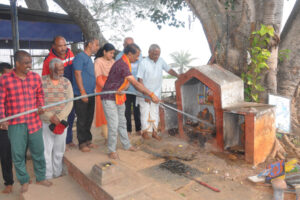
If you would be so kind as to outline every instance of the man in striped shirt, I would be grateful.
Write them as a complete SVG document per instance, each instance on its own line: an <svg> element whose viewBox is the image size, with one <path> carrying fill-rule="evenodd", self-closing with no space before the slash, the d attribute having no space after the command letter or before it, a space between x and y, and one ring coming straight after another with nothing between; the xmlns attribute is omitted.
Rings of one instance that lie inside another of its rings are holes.
<svg viewBox="0 0 300 200"><path fill-rule="evenodd" d="M50 73L49 66L49 62L54 58L56 58L61 59L64 65L64 77L66 77L72 84L73 78L72 72L73 62L74 56L72 52L68 47L67 49L67 44L65 38L61 36L57 36L53 38L52 47L47 57L45 58L43 66L42 76L49 75ZM75 145L73 142L73 134L72 129L75 116L75 112L73 108L68 117L68 122L69 126L67 130L67 135L66 142L69 147L75 147Z"/></svg>
<svg viewBox="0 0 300 200"><path fill-rule="evenodd" d="M0 124L2 126L8 126L8 134L11 144L12 157L16 172L17 178L22 185L21 192L27 192L30 178L26 170L25 156L27 145L30 150L34 166L34 170L36 178L36 183L46 186L52 186L51 182L45 180L45 167L44 148L42 132L42 123L39 116L44 110L40 108L44 105L44 93L42 87L41 77L36 73L30 71L32 64L32 59L29 53L25 51L17 51L14 56L15 64L16 66L14 70L9 73L5 74L0 77L0 119L23 112L37 108L39 108L37 112L21 116Z"/></svg>

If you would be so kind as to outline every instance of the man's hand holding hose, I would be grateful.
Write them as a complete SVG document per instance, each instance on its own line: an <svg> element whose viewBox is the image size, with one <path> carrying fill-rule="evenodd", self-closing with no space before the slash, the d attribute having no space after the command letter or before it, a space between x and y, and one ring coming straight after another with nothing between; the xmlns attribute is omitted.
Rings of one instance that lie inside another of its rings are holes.
<svg viewBox="0 0 300 200"><path fill-rule="evenodd" d="M160 99L152 92L153 93L149 93L151 94L149 95L151 99L154 103L159 103L160 101Z"/></svg>

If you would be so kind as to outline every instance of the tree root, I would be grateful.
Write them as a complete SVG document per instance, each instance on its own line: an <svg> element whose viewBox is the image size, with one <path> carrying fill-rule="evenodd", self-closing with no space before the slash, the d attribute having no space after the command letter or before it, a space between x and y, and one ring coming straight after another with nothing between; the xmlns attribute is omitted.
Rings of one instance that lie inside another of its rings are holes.
<svg viewBox="0 0 300 200"><path fill-rule="evenodd" d="M286 145L287 146L294 152L299 159L300 159L300 149L296 147L295 146L289 139L286 134L285 136L284 134L283 139L283 141Z"/></svg>
<svg viewBox="0 0 300 200"><path fill-rule="evenodd" d="M271 152L268 157L269 160L283 160L289 155L295 155L299 160L300 158L300 149L295 146L290 140L287 135L283 135L282 140L282 141L276 138L275 141L273 148Z"/></svg>
<svg viewBox="0 0 300 200"><path fill-rule="evenodd" d="M280 159L280 160L285 158L286 152L286 151L283 146L277 138L275 138L275 142L272 150L268 158L269 159Z"/></svg>

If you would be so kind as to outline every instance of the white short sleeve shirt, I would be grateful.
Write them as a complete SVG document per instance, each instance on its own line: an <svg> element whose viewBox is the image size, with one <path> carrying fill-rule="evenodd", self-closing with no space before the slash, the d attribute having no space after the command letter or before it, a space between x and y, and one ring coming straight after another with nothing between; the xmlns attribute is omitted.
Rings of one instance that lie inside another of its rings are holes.
<svg viewBox="0 0 300 200"><path fill-rule="evenodd" d="M171 69L167 64L162 58L159 58L156 63L148 57L145 57L139 64L137 75L137 79L138 78L142 79L145 87L151 91L155 93L156 96L160 98L161 96L161 92L163 73L162 69L163 70L167 72Z"/></svg>

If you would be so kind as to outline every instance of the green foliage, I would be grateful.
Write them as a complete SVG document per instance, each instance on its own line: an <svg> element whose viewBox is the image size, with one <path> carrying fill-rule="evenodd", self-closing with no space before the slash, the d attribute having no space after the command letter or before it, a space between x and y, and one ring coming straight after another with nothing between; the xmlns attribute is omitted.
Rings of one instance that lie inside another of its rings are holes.
<svg viewBox="0 0 300 200"><path fill-rule="evenodd" d="M169 64L174 68L179 68L179 73L183 73L185 67L188 68L190 63L197 58L193 58L191 54L187 51L182 50L178 52L174 52L170 54L171 57L174 62L175 63Z"/></svg>
<svg viewBox="0 0 300 200"><path fill-rule="evenodd" d="M126 32L131 31L134 26L134 22L136 19L134 13L139 11L144 12L148 12L150 6L156 8L162 7L159 2L161 0L146 0L148 1L142 0L80 0L89 10L101 28L101 32L105 35L110 35L108 41L115 43L122 41L126 34Z"/></svg>
<svg viewBox="0 0 300 200"><path fill-rule="evenodd" d="M184 21L175 18L177 17L175 16L177 11L181 11L184 7L187 7L186 1L182 0L159 0L159 6L155 5L148 4L147 10L139 10L135 12L137 17L145 19L145 18L149 18L152 22L156 24L159 29L161 29L162 25L166 24L170 26L179 27L184 27L185 25Z"/></svg>
<svg viewBox="0 0 300 200"><path fill-rule="evenodd" d="M266 26L262 24L260 30L252 32L251 41L251 46L249 51L251 63L248 66L246 73L242 73L242 78L245 84L245 101L252 101L259 102L259 93L265 90L263 86L260 83L262 71L269 69L267 62L271 54L268 48L270 41L274 35L274 30L272 26Z"/></svg>

